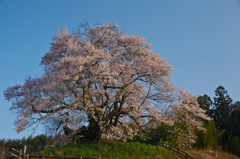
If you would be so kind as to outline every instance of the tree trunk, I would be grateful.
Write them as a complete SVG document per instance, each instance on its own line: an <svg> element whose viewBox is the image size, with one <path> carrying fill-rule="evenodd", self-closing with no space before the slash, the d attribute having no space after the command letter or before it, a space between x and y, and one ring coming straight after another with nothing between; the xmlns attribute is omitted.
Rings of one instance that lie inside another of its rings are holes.
<svg viewBox="0 0 240 159"><path fill-rule="evenodd" d="M89 121L90 124L88 128L87 127L87 132L88 133L84 134L84 140L86 141L90 140L94 141L92 140L98 141L100 140L102 136L102 132L98 124L98 122L96 122L92 117Z"/></svg>
<svg viewBox="0 0 240 159"><path fill-rule="evenodd" d="M77 139L79 135L84 136L84 141L100 141L102 136L102 132L98 124L99 123L95 121L95 120L91 118L89 121L89 123L90 123L88 127L82 126L84 127L82 127L78 130L74 132L74 130L66 126L63 127L65 135L71 135L72 140L73 140ZM70 141L73 143L76 141Z"/></svg>

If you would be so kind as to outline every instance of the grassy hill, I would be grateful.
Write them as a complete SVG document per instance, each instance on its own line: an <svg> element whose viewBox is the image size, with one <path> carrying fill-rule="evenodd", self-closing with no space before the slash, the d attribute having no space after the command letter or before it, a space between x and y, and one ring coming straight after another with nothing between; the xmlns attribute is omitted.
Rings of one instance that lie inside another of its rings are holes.
<svg viewBox="0 0 240 159"><path fill-rule="evenodd" d="M174 152L172 152L168 149L160 146L155 146L147 144L136 142L113 142L113 144L107 143L103 144L92 142L83 143L68 145L47 150L44 150L40 152L41 155L50 156L55 156L76 157L82 156L84 158L95 158L100 157L103 159L146 159L178 159L185 158L180 155ZM240 159L240 158L230 154L224 152L219 150L201 150L191 149L186 151L189 155L195 159Z"/></svg>
<svg viewBox="0 0 240 159"><path fill-rule="evenodd" d="M88 158L95 158L100 157L104 159L117 159L115 158L122 159L153 159L157 158L170 159L178 159L182 158L181 156L176 153L170 151L166 148L163 148L159 146L154 146L137 142L113 142L113 144L101 144L92 142L88 142L86 143L82 143L69 145L41 151L40 153L45 155L46 156L66 156L71 157L76 156L80 156Z"/></svg>

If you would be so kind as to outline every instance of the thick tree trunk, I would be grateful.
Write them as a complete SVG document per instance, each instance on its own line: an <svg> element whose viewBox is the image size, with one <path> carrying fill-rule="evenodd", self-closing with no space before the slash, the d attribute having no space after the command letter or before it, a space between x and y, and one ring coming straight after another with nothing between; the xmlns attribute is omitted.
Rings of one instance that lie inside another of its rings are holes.
<svg viewBox="0 0 240 159"><path fill-rule="evenodd" d="M102 136L102 132L98 124L98 122L94 121L96 120L90 117L89 118L89 127L87 128L87 132L88 133L84 134L84 137L85 141L92 140L98 141L100 140Z"/></svg>
<svg viewBox="0 0 240 159"><path fill-rule="evenodd" d="M94 124L89 127L86 134L84 134L85 141L92 140L99 141L101 139L102 133L99 126L98 125L96 121Z"/></svg>
<svg viewBox="0 0 240 159"><path fill-rule="evenodd" d="M65 135L70 135L72 136L72 140L71 142L75 142L76 141L72 141L74 140L78 138L77 136L84 136L83 139L85 141L100 141L102 136L102 132L98 124L94 119L90 119L89 122L90 123L88 127L82 126L84 127L82 127L78 130L74 132L74 130L69 128L66 126L63 127Z"/></svg>

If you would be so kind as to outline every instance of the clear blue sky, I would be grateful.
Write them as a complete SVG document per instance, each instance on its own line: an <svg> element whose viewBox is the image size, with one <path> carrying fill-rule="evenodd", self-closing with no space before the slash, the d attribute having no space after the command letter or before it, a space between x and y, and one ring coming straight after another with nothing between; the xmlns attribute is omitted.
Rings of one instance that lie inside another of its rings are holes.
<svg viewBox="0 0 240 159"><path fill-rule="evenodd" d="M86 0L21 0L0 0L0 49L1 59L0 66L1 70L0 81L0 138L19 138L30 135L32 131L25 131L16 135L13 124L15 116L9 110L11 104L4 100L3 92L8 86L12 86L18 83L22 84L28 75L39 75L43 69L39 65L41 58L49 49L51 37L58 33L60 29L65 26L71 31L80 23L86 21L91 25L98 23L115 22L120 26L120 30L125 31L128 35L133 34L143 36L148 39L153 46L153 51L158 53L174 67L172 74L173 83L178 87L190 92L195 95L201 95L206 94L214 97L214 90L220 85L224 86L234 101L240 100L239 92L240 88L240 75L239 71L240 67L240 1L234 0L203 0L199 1L187 0L97 0L86 1ZM34 135L42 133L41 127Z"/></svg>

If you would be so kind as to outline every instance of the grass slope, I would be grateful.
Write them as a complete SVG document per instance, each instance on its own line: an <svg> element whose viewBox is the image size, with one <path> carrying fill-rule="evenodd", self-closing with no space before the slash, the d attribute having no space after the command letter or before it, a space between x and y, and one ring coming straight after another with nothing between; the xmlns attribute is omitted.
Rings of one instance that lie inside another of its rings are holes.
<svg viewBox="0 0 240 159"><path fill-rule="evenodd" d="M221 150L217 150L205 149L196 150L198 149L193 149L191 150L187 150L186 152L195 159L240 159L240 157L238 157L232 154L225 152Z"/></svg>
<svg viewBox="0 0 240 159"><path fill-rule="evenodd" d="M122 159L155 159L159 158L168 159L178 159L182 158L181 156L173 152L171 152L167 149L159 146L154 146L137 142L113 142L113 145L107 144L100 144L92 142L88 142L86 143L82 143L69 145L41 151L40 153L45 155L46 156L66 156L68 157L81 156L84 158L95 158L100 157L104 159L117 159L115 158Z"/></svg>

